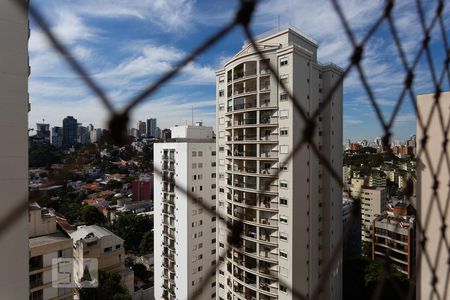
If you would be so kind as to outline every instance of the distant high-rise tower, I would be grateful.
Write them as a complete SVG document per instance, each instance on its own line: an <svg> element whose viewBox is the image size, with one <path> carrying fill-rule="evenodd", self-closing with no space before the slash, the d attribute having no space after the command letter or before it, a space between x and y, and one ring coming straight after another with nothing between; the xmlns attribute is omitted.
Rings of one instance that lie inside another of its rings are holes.
<svg viewBox="0 0 450 300"><path fill-rule="evenodd" d="M36 126L36 137L44 143L50 144L50 125L45 123L37 123Z"/></svg>
<svg viewBox="0 0 450 300"><path fill-rule="evenodd" d="M239 221L243 223L242 244L229 250L218 272L217 296L221 299L294 299L285 285L278 283L279 278L309 298L318 284L326 276L320 299L342 299L341 257L337 258L330 272L322 273L323 268L338 244L342 231L342 193L339 185L306 143L287 163L283 163L301 140L305 122L295 108L292 101L278 83L277 78L268 70L268 64L272 65L280 79L296 97L299 105L311 116L321 106L321 112L316 119L316 126L312 140L337 174L342 174L342 121L343 117L342 86L338 87L327 105L323 106L324 97L342 76L342 70L333 64L324 65L317 62L317 42L291 28L257 37L256 45L265 53L266 59L262 60L254 50L254 45L248 43L216 73L217 101L217 147L218 185L217 208L232 222ZM220 225L218 235L218 254L223 253L229 231L225 226Z"/></svg>
<svg viewBox="0 0 450 300"><path fill-rule="evenodd" d="M147 132L146 127L146 123L142 121L138 121L137 123L138 135L140 137L145 137Z"/></svg>
<svg viewBox="0 0 450 300"><path fill-rule="evenodd" d="M67 116L63 121L63 146L64 148L68 148L76 144L77 142L77 130L78 126L77 121L74 117L70 116Z"/></svg>
<svg viewBox="0 0 450 300"><path fill-rule="evenodd" d="M30 255L28 237L28 121L29 102L28 97L28 77L29 73L28 58L28 47L29 27L27 11L20 6L27 5L28 1L20 0L18 1L0 1L0 116L0 135L2 139L0 150L0 165L3 172L0 178L1 203L0 218L3 225L0 235L0 298L13 300L20 299L37 299L42 296L42 290L29 295L29 261Z"/></svg>
<svg viewBox="0 0 450 300"><path fill-rule="evenodd" d="M212 216L198 203L202 202L211 209L215 208L216 189L215 176L215 145L212 139L212 127L208 127L185 125L172 130L174 142L154 143L154 167L162 170L163 176L155 175L154 180L154 236L155 244L154 257L155 299L193 299L190 295L202 285L201 294L194 299L204 300L209 299L216 299L215 277L211 276L210 269L216 262L216 218ZM190 200L183 189L187 189L195 193L198 198Z"/></svg>
<svg viewBox="0 0 450 300"><path fill-rule="evenodd" d="M151 118L147 120L147 137L153 138L157 138L157 119L153 118Z"/></svg>
<svg viewBox="0 0 450 300"><path fill-rule="evenodd" d="M62 147L63 135L63 128L61 127L56 126L51 128L51 144L57 148L61 148Z"/></svg>

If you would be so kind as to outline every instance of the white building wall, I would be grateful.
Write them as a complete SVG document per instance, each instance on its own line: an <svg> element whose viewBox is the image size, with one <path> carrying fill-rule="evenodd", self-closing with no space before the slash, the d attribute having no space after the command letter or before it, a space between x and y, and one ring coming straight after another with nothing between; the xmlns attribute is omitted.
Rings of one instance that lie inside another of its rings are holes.
<svg viewBox="0 0 450 300"><path fill-rule="evenodd" d="M218 206L223 214L230 217L243 206L239 201L231 200L227 194L233 194L232 198L243 189L238 185L242 175L247 179L257 177L257 190L262 190L264 179L271 178L267 172L262 172L267 162L272 163L271 170L280 172L270 188L273 198L270 203L278 203L276 210L250 207L256 215L256 221L246 220L244 227L256 228L256 235L266 231L269 226L261 221L261 216L270 215L277 220L276 229L270 228L270 242L255 241L247 234L244 243L257 243L257 269L242 268L245 264L234 258L242 254L250 261L255 255L243 249L234 250L233 258L226 258L218 273L218 296L226 300L228 294L238 298L248 293L257 299L292 299L292 295L279 285L276 278L280 278L309 297L322 276L321 269L334 251L342 231L341 190L338 183L323 166L307 144L286 165L280 166L301 139L305 123L294 107L291 100L281 98L284 93L275 76L270 76L270 92L264 89L267 71L263 72L261 59L245 43L243 49L224 65L224 69L216 71L217 127ZM288 89L295 94L299 104L310 115L318 109L328 91L340 79L341 71L333 66L324 66L317 64L316 55L317 44L307 37L301 36L289 28L257 41L264 46L264 54L284 81ZM318 117L313 139L314 143L328 160L337 174L342 175L342 87L339 87L328 105ZM252 79L256 77L256 93L246 92L242 95L249 99L256 94L256 106L228 110L230 98L228 88L234 96L242 81L251 86ZM338 299L342 298L341 279L341 260L339 254L321 298L326 299ZM257 72L244 78L234 78L235 72L243 62L250 67L252 63L256 63ZM244 284L236 275L235 268L256 276L254 285ZM235 171L234 166L242 161L249 164L256 160L256 173ZM241 116L255 112L258 124L239 124ZM267 276L261 274L261 266L269 262L272 275L269 289L265 284ZM256 157L243 158L236 149L241 149L242 145L246 149L251 149L255 144ZM270 111L275 125L260 123L264 111ZM218 239L226 244L227 228L219 226ZM247 132L256 132L256 139L243 142L241 130L245 130L244 140L250 136ZM250 189L249 194L255 193L260 200L265 194ZM266 147L276 159L267 159ZM271 248L269 259L261 250ZM227 272L227 264L233 265L233 271ZM235 286L242 287L243 292L236 292ZM227 213L227 205L234 213ZM228 82L230 71L233 81ZM287 200L287 204L282 204L281 199ZM264 134L270 129L270 137ZM232 169L227 171L227 162ZM228 286L228 277L233 282ZM280 235L288 236L281 240Z"/></svg>
<svg viewBox="0 0 450 300"><path fill-rule="evenodd" d="M215 288L212 284L215 280L207 271L215 259L215 243L211 243L215 236L215 219L201 206L193 202L183 191L187 190L196 194L198 202L200 199L210 208L215 207L215 179L213 175L216 171L214 166L215 158L212 154L215 149L214 143L194 143L179 142L175 143L154 143L154 158L155 168L164 169L164 150L173 150L175 166L174 176L176 185L174 196L174 226L175 270L174 274L175 294L177 299L187 298L205 280L211 281L205 287L199 299L210 299L215 292ZM154 208L155 227L154 231L155 251L155 298L159 300L163 296L164 270L163 264L164 260L163 252L164 248L163 244L164 238L164 211L165 204L163 198L164 194L163 189L164 183L161 177L155 173L154 180L155 195ZM197 156L192 156L194 151ZM198 156L201 151L203 156ZM198 164L202 164L201 169ZM200 174L202 178L198 179Z"/></svg>
<svg viewBox="0 0 450 300"><path fill-rule="evenodd" d="M28 65L28 51L27 47L29 30L27 14L13 1L0 1L0 135L2 139L0 150L0 169L5 171L0 176L0 200L2 204L0 212L0 220L4 220L22 206L22 213L16 215L14 220L9 222L6 229L0 232L0 290L2 299L27 299L29 290L28 261L28 226L27 222L28 182L28 157L27 153L28 145L28 124L27 120L28 104L28 90L27 83L29 70Z"/></svg>

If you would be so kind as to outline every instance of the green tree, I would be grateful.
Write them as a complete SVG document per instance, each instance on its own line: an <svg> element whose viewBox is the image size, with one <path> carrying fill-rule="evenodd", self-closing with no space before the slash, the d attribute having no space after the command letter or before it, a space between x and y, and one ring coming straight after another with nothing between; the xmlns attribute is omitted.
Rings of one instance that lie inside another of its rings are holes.
<svg viewBox="0 0 450 300"><path fill-rule="evenodd" d="M51 145L45 144L34 144L29 146L29 167L34 168L47 168L56 163L61 163L63 156L64 156L63 151L58 149Z"/></svg>
<svg viewBox="0 0 450 300"><path fill-rule="evenodd" d="M80 210L80 221L88 225L98 224L102 224L105 222L105 218L103 214L96 208L98 207L87 205L83 205Z"/></svg>
<svg viewBox="0 0 450 300"><path fill-rule="evenodd" d="M142 264L135 264L133 267L134 275L138 277L142 280L145 281L149 279L152 273L148 271L144 265Z"/></svg>
<svg viewBox="0 0 450 300"><path fill-rule="evenodd" d="M144 255L153 252L154 246L154 235L153 231L148 231L143 234L141 241L139 245L139 251L141 255Z"/></svg>
<svg viewBox="0 0 450 300"><path fill-rule="evenodd" d="M82 288L78 290L81 300L90 300L94 299L105 300L130 300L132 299L129 294L127 289L122 285L120 275L116 273L101 271L100 269L98 273L99 282L99 286L96 288Z"/></svg>
<svg viewBox="0 0 450 300"><path fill-rule="evenodd" d="M141 216L133 214L123 214L119 216L109 228L113 232L120 237L125 240L124 245L127 250L138 251L142 240L145 233L153 230L153 223L151 219L147 216Z"/></svg>

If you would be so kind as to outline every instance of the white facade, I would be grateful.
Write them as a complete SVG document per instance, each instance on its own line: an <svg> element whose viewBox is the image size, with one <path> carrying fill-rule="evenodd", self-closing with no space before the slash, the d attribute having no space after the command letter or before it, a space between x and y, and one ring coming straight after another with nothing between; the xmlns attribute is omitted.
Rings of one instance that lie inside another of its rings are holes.
<svg viewBox="0 0 450 300"><path fill-rule="evenodd" d="M164 175L162 179L155 171L154 182L154 257L155 299L186 299L206 280L210 281L203 287L201 295L195 299L215 299L215 277L207 273L209 269L215 262L216 240L216 219L205 211L205 209L195 202L202 202L210 208L215 209L216 188L215 183L215 145L210 139L203 142L192 142L154 143L154 159L155 169L161 169ZM189 199L184 190L195 193L197 199Z"/></svg>
<svg viewBox="0 0 450 300"><path fill-rule="evenodd" d="M0 135L2 139L0 150L0 169L4 171L0 176L0 201L2 205L0 212L0 221L6 220L13 214L15 215L14 219L9 221L5 229L0 232L0 290L2 299L27 299L29 290L28 261L29 257L27 232L28 228L27 206L28 202L28 124L27 119L28 107L28 89L27 82L29 73L27 44L29 33L27 13L14 1L0 1ZM21 213L14 213L21 209Z"/></svg>
<svg viewBox="0 0 450 300"><path fill-rule="evenodd" d="M417 291L418 299L441 299L448 298L448 259L449 255L446 249L441 230L444 224L450 224L450 214L445 212L443 217L439 211L447 207L450 190L449 182L450 170L444 154L450 152L450 145L446 144L445 153L443 147L444 139L450 139L450 132L443 133L450 119L449 107L450 103L450 92L442 92L439 101L440 110L432 108L435 104L434 94L418 95L417 100L418 112L423 123L430 119L427 129L427 136L426 153L421 143L417 142L417 151L418 155L416 172L418 180L417 191L417 202L416 206L418 219L421 226L428 225L424 228L426 236L425 250L421 248L423 239L421 230L417 227L417 247L418 261L417 270L419 270L417 281ZM424 133L418 121L417 124L417 141L422 141ZM435 196L433 188L435 181L434 173L439 183ZM424 250L432 260L434 271L430 266L425 255ZM450 238L450 232L447 228L444 234L448 241ZM433 275L438 279L434 287L432 283ZM441 122L446 125L443 130Z"/></svg>
<svg viewBox="0 0 450 300"><path fill-rule="evenodd" d="M213 137L213 128L211 127L207 127L201 125L203 124L199 123L198 122L196 126L192 125L183 125L175 126L170 128L171 132L171 137L172 139L179 138L202 139L212 139Z"/></svg>
<svg viewBox="0 0 450 300"><path fill-rule="evenodd" d="M385 188L362 188L359 197L361 204L361 236L363 242L372 242L372 232L373 222L376 217L386 210L387 198L387 192Z"/></svg>
<svg viewBox="0 0 450 300"><path fill-rule="evenodd" d="M330 89L340 78L342 71L334 65L321 65L316 61L317 42L289 28L257 39L257 44L268 59L263 61L254 51L253 45L246 43L241 51L225 64L224 68L216 72L217 123L218 209L231 220L241 220L244 224L243 243L241 247L235 247L227 254L218 274L217 292L220 299L293 299L286 287L278 283L279 277L309 298L321 277L321 270L334 250L341 235L342 227L342 194L340 186L320 163L310 147L305 145L287 164L281 165L301 139L305 123L284 91L266 66L270 63L275 69L279 77L298 100L307 113L311 114L319 108L323 99ZM318 117L313 140L338 174L342 175L342 86L339 86L329 103ZM320 297L324 299L342 299L341 259L338 257ZM219 241L218 253L223 252L228 233L227 227L219 227L218 237Z"/></svg>

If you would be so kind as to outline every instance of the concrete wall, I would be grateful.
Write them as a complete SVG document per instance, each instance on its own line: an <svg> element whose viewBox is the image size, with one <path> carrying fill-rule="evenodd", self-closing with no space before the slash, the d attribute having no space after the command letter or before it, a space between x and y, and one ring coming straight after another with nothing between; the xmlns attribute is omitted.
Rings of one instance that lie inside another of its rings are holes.
<svg viewBox="0 0 450 300"><path fill-rule="evenodd" d="M450 171L445 157L441 163L440 159L444 152L442 145L444 138L439 112L436 108L432 114L430 123L428 127L427 138L426 155L420 141L425 137L418 121L417 126L418 155L417 166L418 187L417 194L417 209L418 221L423 225L428 221L425 231L427 240L424 251L420 251L423 237L420 230L417 230L417 252L419 259L417 267L419 271L417 282L417 291L418 299L429 299L432 294L433 288L431 284L433 276L436 275L438 280L435 286L437 292L440 296L434 298L444 298L444 292L448 290L448 282L447 278L448 272L448 251L446 251L444 246L445 242L439 243L442 238L441 232L442 218L439 212L439 207L446 207L450 190L449 185ZM434 94L427 94L417 96L418 113L424 123L429 119L434 103ZM447 126L450 116L449 110L450 102L450 92L446 92L441 94L439 101L439 105L441 109L443 123ZM441 169L436 178L439 182L439 186L437 190L437 195L433 197L433 189L434 179L433 175L437 169ZM438 261L433 273L423 253L425 250L433 262ZM447 213L444 217L446 225L450 224L450 214ZM450 240L450 233L448 229L445 233L446 238ZM446 154L450 153L450 147L447 142L446 149ZM447 132L446 139L450 139L450 132Z"/></svg>
<svg viewBox="0 0 450 300"><path fill-rule="evenodd" d="M28 265L28 217L27 213L28 191L28 158L27 154L28 144L28 123L27 119L28 105L28 51L27 47L28 37L28 16L12 1L0 1L0 135L2 139L0 150L0 169L4 171L0 175L0 202L2 206L0 213L0 221L4 220L19 207L23 206L23 212L7 223L7 228L0 232L0 290L2 299L27 299L29 290Z"/></svg>

